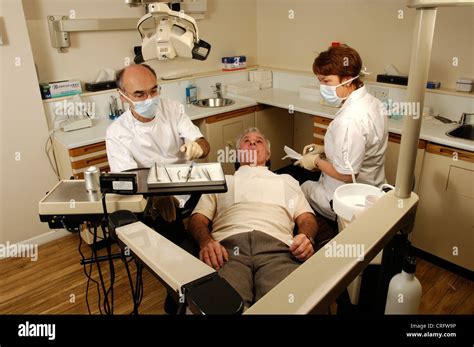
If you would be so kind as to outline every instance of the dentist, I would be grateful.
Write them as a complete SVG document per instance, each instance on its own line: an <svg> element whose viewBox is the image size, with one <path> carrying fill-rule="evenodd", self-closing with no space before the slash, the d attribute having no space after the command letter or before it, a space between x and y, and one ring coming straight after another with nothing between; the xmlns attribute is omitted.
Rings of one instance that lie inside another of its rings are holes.
<svg viewBox="0 0 474 347"><path fill-rule="evenodd" d="M106 147L108 160L111 172L119 172L139 168L149 168L156 162L160 164L169 164L182 163L207 156L210 149L209 144L200 131L185 113L184 107L178 102L165 98L160 98L160 92L155 71L146 64L129 66L117 72L116 79L122 102L130 104L130 109L125 112L106 129ZM154 196L149 201L145 214L148 224L172 241L178 244L183 240L185 236L183 224L175 210L183 205L174 196ZM192 200L187 200L186 204L192 204ZM182 196L183 201L190 197Z"/></svg>
<svg viewBox="0 0 474 347"><path fill-rule="evenodd" d="M313 145L306 145L303 151L304 157L294 164L312 171L321 170L319 181L306 181L301 187L312 208L320 215L333 221L337 218L332 208L332 202L335 189L344 184L352 182L352 171L358 182L380 187L385 181L384 162L388 139L388 120L383 111L383 104L368 92L360 78L362 63L361 59L357 51L346 45L330 47L327 51L321 52L314 62L313 70L320 83L320 92L325 102L337 107L341 106L334 119L329 125L324 140L324 153Z"/></svg>
<svg viewBox="0 0 474 347"><path fill-rule="evenodd" d="M183 106L178 102L164 98L160 98L160 89L158 85L155 71L146 64L132 65L117 72L117 83L121 100L130 105L130 109L125 112L107 128L106 139L108 161L112 172L119 172L130 169L145 167L150 167L156 162L165 164L182 163L195 159L206 157L210 149L209 144L200 131L198 127L194 125L186 114Z"/></svg>

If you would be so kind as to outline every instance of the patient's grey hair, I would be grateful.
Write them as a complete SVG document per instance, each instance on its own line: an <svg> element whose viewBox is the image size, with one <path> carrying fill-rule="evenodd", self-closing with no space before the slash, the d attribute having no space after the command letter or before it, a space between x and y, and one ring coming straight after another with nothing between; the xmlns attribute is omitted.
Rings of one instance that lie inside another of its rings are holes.
<svg viewBox="0 0 474 347"><path fill-rule="evenodd" d="M271 145L270 140L268 140L262 132L256 127L251 127L246 129L236 141L236 146L238 150L240 148L240 144L243 138L248 134L253 132L258 133L260 134L265 141L267 151L269 156L271 155Z"/></svg>

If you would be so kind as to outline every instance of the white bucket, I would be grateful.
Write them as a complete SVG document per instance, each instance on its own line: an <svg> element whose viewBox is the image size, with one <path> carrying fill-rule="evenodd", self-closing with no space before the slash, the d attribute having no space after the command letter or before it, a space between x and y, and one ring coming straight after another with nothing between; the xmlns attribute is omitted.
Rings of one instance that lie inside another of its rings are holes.
<svg viewBox="0 0 474 347"><path fill-rule="evenodd" d="M340 232L356 217L363 213L368 208L374 204L384 194L383 188L387 187L394 188L394 187L386 183L379 188L367 184L355 183L341 185L335 191L333 199L333 210L338 216L338 224ZM362 273L353 280L347 288L351 303L355 305L358 305L362 277ZM383 250L369 263L372 264L381 264Z"/></svg>
<svg viewBox="0 0 474 347"><path fill-rule="evenodd" d="M382 188L387 187L393 187L387 184L385 184L380 188L366 184L358 183L353 183L347 184L341 186L336 189L333 198L333 210L338 216L347 221L352 221L354 217L360 215L367 208L373 204L376 199L381 197L384 193Z"/></svg>

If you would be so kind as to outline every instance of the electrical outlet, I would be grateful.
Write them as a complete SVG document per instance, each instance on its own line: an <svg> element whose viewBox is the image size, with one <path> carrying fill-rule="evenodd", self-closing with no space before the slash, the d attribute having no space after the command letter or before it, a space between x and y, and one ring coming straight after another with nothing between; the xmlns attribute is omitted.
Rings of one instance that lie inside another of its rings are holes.
<svg viewBox="0 0 474 347"><path fill-rule="evenodd" d="M371 86L371 94L375 96L377 98L382 102L388 102L389 96L389 89L380 87Z"/></svg>

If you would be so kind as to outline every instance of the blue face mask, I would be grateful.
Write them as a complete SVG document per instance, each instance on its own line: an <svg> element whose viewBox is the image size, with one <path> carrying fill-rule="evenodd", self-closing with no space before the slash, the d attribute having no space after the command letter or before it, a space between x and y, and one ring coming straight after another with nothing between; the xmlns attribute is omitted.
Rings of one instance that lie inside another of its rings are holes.
<svg viewBox="0 0 474 347"><path fill-rule="evenodd" d="M344 82L334 86L324 85L325 84L320 84L320 91L321 95L326 102L330 104L335 106L339 106L342 102L344 100L348 98L340 98L337 94L336 89L340 86L347 84L359 77L360 76L356 76Z"/></svg>
<svg viewBox="0 0 474 347"><path fill-rule="evenodd" d="M152 97L142 101L133 101L131 100L126 96L122 93L121 93L131 104L132 105L134 110L141 116L148 119L152 119L155 117L158 106L160 101L159 96Z"/></svg>

